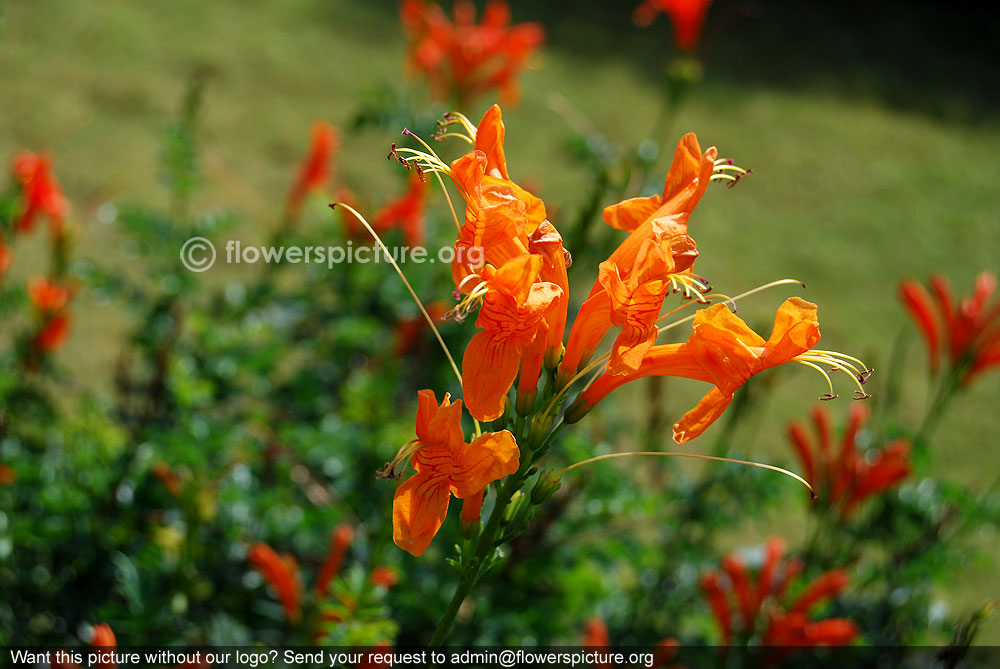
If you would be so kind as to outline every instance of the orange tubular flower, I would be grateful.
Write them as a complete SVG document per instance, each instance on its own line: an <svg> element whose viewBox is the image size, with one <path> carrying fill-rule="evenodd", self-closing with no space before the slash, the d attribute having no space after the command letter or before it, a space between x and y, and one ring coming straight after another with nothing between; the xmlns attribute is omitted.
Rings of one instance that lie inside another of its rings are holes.
<svg viewBox="0 0 1000 669"><path fill-rule="evenodd" d="M476 334L467 346L463 359L463 388L469 412L479 421L492 421L503 415L507 393L521 369L526 377L538 378L542 364L547 333L546 315L557 303L564 291L554 283L537 281L543 260L539 255L525 254L510 261L494 272L489 266L485 273L486 292L476 325L483 330Z"/></svg>
<svg viewBox="0 0 1000 669"><path fill-rule="evenodd" d="M851 411L849 422L842 436L839 452L834 452L831 446L828 413L822 408L816 407L812 413L818 442L812 442L805 428L799 423L791 423L788 430L791 443L805 470L806 476L815 490L817 503L829 508L839 508L841 519L847 518L859 504L869 497L884 492L897 484L911 472L908 458L909 444L901 439L893 441L876 450L873 460L857 452L855 441L857 433L867 418L867 410L861 406L854 406Z"/></svg>
<svg viewBox="0 0 1000 669"><path fill-rule="evenodd" d="M459 124L474 144L474 149L451 163L450 176L467 202L465 219L457 239L453 275L456 285L462 286L462 280L489 264L497 267L529 250L530 237L547 218L544 203L512 181L509 176L503 145L505 133L500 107L494 104L484 115L478 126L474 128L464 116L454 113L447 115L443 127Z"/></svg>
<svg viewBox="0 0 1000 669"><path fill-rule="evenodd" d="M331 535L330 551L320 570L315 587L316 593L320 596L325 596L328 592L330 581L338 575L342 567L344 557L354 538L354 530L351 525L344 523L335 528Z"/></svg>
<svg viewBox="0 0 1000 669"><path fill-rule="evenodd" d="M931 371L937 373L942 355L947 355L961 385L966 386L979 374L1000 365L1000 299L990 304L997 287L997 278L992 272L983 272L977 277L973 295L956 303L950 283L943 277L935 276L930 279L930 293L919 283L911 278L900 283L900 296L904 306L916 323L927 343Z"/></svg>
<svg viewBox="0 0 1000 669"><path fill-rule="evenodd" d="M39 313L42 321L40 329L35 336L34 344L38 351L45 352L53 351L61 346L68 332L70 323L69 317L65 312L70 296L70 291L65 287L41 277L29 281L27 289L31 301Z"/></svg>
<svg viewBox="0 0 1000 669"><path fill-rule="evenodd" d="M700 38L703 21L712 0L646 0L633 12L633 20L637 26L644 27L649 26L660 12L667 14L673 26L675 42L681 50L690 51L697 46Z"/></svg>
<svg viewBox="0 0 1000 669"><path fill-rule="evenodd" d="M425 237L424 224L424 203L426 198L427 184L418 174L414 173L410 177L408 190L404 195L386 204L375 214L373 222L374 228L379 231L397 228L402 230L407 244L410 248L423 246Z"/></svg>
<svg viewBox="0 0 1000 669"><path fill-rule="evenodd" d="M670 290L684 290L690 296L689 287L706 288L701 282L688 277L698 252L695 243L687 234L688 218L707 188L714 173L717 150L713 147L702 153L695 134L689 132L679 143L661 195L629 199L604 209L604 219L610 226L631 233L600 267L599 277L581 308L570 334L561 366L563 379L567 380L589 361L603 337L611 327L622 327L606 369L610 374L621 375L635 372L657 337L656 323L665 297Z"/></svg>
<svg viewBox="0 0 1000 669"><path fill-rule="evenodd" d="M497 87L507 103L515 104L520 96L515 77L534 50L544 42L544 30L536 22L510 25L510 11L507 4L499 0L490 1L484 10L481 24L475 25L475 5L467 1L456 2L454 8L454 23L450 22L440 6L420 0L404 0L400 9L400 16L409 41L408 65L427 76L431 94L438 99L450 98L461 106L467 105L475 98Z"/></svg>
<svg viewBox="0 0 1000 669"><path fill-rule="evenodd" d="M260 572L264 579L276 593L285 611L287 618L291 621L297 621L301 615L300 602L300 592L301 588L297 563L290 554L278 555L269 545L262 543L256 543L251 548L248 555L248 560L252 566Z"/></svg>
<svg viewBox="0 0 1000 669"><path fill-rule="evenodd" d="M25 151L20 153L14 158L13 169L14 175L21 187L24 200L24 207L15 225L16 231L22 233L29 232L34 226L34 222L39 214L45 215L49 220L53 236L60 237L63 231L63 224L68 208L68 201L63 195L59 185L51 170L51 158L44 154L36 154Z"/></svg>
<svg viewBox="0 0 1000 669"><path fill-rule="evenodd" d="M396 489L393 506L393 539L398 546L418 557L425 551L443 523L446 516L451 495L464 499L480 494L489 483L516 472L520 454L513 436L509 431L485 433L470 444L465 442L461 427L462 401L451 402L447 393L439 407L433 390L424 390L419 392L419 405L416 423L417 440L413 448L408 450L416 473Z"/></svg>
<svg viewBox="0 0 1000 669"><path fill-rule="evenodd" d="M777 310L771 337L766 341L755 333L724 304L720 303L699 311L695 317L692 334L685 343L656 346L649 350L637 371L624 375L602 374L567 410L567 419L575 422L617 387L635 379L653 375L682 377L714 383L715 387L706 394L695 408L687 412L673 427L673 439L680 444L698 436L720 417L731 401L736 390L752 376L771 367L794 361L816 367L817 363L831 365L849 372L858 384L857 399L868 397L860 389L868 371L861 372L838 359L840 354L812 350L820 338L815 305L798 298L789 298Z"/></svg>
<svg viewBox="0 0 1000 669"><path fill-rule="evenodd" d="M310 150L301 166L297 179L289 193L285 209L285 221L293 221L299 218L304 200L309 192L326 188L332 176L331 161L332 156L339 142L336 132L330 124L318 120L312 127L312 142Z"/></svg>
<svg viewBox="0 0 1000 669"><path fill-rule="evenodd" d="M732 639L734 621L738 623L739 635L745 642L760 631L762 645L785 646L843 645L851 642L858 634L858 626L852 621L844 619L830 619L814 622L808 619L808 611L821 602L837 595L848 585L848 575L842 570L836 569L825 573L806 586L794 600L787 602L786 592L801 570L801 562L793 560L782 563L784 544L779 538L772 538L766 543L764 560L755 583L743 561L736 555L727 556L722 563L723 573L708 571L701 578L702 588L722 636L722 645L729 645Z"/></svg>
<svg viewBox="0 0 1000 669"><path fill-rule="evenodd" d="M97 624L93 629L93 634L91 642L91 646L97 648L109 648L113 649L117 647L117 640L110 626L106 623ZM117 662L112 661L110 662L98 662L98 669L117 669Z"/></svg>

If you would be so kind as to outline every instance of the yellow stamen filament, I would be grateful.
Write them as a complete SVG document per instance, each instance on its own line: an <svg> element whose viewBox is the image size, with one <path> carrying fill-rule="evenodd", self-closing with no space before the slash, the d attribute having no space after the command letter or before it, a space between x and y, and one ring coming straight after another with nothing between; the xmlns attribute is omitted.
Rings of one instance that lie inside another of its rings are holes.
<svg viewBox="0 0 1000 669"><path fill-rule="evenodd" d="M477 309L481 304L483 299L488 291L488 284L484 281L480 281L468 294L462 297L458 304L446 313L444 319L454 319L459 322L463 321L471 312ZM481 278L477 275L471 275L460 282L458 290L460 292L462 288L468 280Z"/></svg>
<svg viewBox="0 0 1000 669"><path fill-rule="evenodd" d="M433 320L405 276L395 259L377 233L361 214L349 205L342 203L336 203L332 206L339 206L344 208L357 218L372 236L402 281L424 317L434 334L450 365L460 385L462 384L462 376L456 363L445 343ZM482 434L479 422L473 417L474 426L477 436Z"/></svg>
<svg viewBox="0 0 1000 669"><path fill-rule="evenodd" d="M473 145L475 144L474 140L473 140L465 134L459 133L443 132L445 133L438 133L434 135L434 139L442 141L449 137L454 137L459 138Z"/></svg>
<svg viewBox="0 0 1000 669"><path fill-rule="evenodd" d="M713 297L725 297L731 304L735 305L736 301L763 291L770 288L782 285L795 284L805 287L804 283L798 280L792 279L781 279L762 285L731 298L718 293ZM685 318L660 328L661 333L671 328L694 319L697 314L694 314ZM668 317L681 308L688 306L686 304L661 317L658 321ZM713 296L707 296L710 301Z"/></svg>
<svg viewBox="0 0 1000 669"><path fill-rule="evenodd" d="M839 370L843 371L849 375L857 387L853 399L859 400L869 398L870 394L864 391L863 386L872 372L864 363L857 359L837 352L811 350L792 359L794 361L817 369L824 377L830 387L829 399L834 396L832 382L827 371L819 365L825 365L831 368L830 372ZM863 369L859 370L854 363L858 364Z"/></svg>
<svg viewBox="0 0 1000 669"><path fill-rule="evenodd" d="M800 476L788 470L768 464L722 457L699 454L672 452L660 452L649 451L645 452L626 452L606 454L587 459L569 466L558 472L555 476L559 477L568 472L584 465L604 460L622 457L642 456L665 457L680 457L730 463L760 468L780 473L796 480L806 487L815 499L815 492L810 484Z"/></svg>
<svg viewBox="0 0 1000 669"><path fill-rule="evenodd" d="M457 123L463 126L472 142L474 145L477 134L477 129L465 115L459 112L453 111L445 114L445 121L442 121L443 125L449 125Z"/></svg>

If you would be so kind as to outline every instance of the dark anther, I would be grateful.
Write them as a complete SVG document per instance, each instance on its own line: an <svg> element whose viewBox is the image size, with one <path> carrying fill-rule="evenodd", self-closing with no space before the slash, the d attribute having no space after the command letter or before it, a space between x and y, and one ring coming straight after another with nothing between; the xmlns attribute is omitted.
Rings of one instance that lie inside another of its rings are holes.
<svg viewBox="0 0 1000 669"><path fill-rule="evenodd" d="M861 372L861 376L863 377L863 382L867 381L873 374L875 370L873 369L875 368L870 368Z"/></svg>
<svg viewBox="0 0 1000 669"><path fill-rule="evenodd" d="M859 390L855 390L854 393L853 400L866 400L872 397L872 395L868 393L863 392Z"/></svg>
<svg viewBox="0 0 1000 669"><path fill-rule="evenodd" d="M827 393L818 397L819 400L824 401L830 401L835 399L839 397L839 395Z"/></svg>
<svg viewBox="0 0 1000 669"><path fill-rule="evenodd" d="M567 269L572 266L573 260L571 253L567 249L563 248L564 262L565 266Z"/></svg>
<svg viewBox="0 0 1000 669"><path fill-rule="evenodd" d="M386 462L382 468L376 471L376 478L380 480L390 479L397 480L401 478L401 473L395 471L390 462Z"/></svg>

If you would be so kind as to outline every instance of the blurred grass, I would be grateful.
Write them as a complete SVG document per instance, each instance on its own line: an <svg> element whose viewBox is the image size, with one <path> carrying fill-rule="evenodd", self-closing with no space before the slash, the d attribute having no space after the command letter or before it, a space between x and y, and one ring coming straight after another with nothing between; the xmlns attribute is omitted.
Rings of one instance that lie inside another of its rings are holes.
<svg viewBox="0 0 1000 669"><path fill-rule="evenodd" d="M997 86L977 85L974 74L989 76L988 62L966 70L971 81L956 80L969 55L947 39L912 45L896 25L886 47L865 40L880 33L870 22L854 34L822 13L809 14L784 44L777 37L791 15L779 13L772 23L757 5L719 3L712 16L726 18L749 6L764 17L760 22L729 21L729 36L711 31L719 50L709 60L708 79L681 111L664 146L688 129L755 173L735 190L713 189L691 220L702 253L698 269L721 291L733 294L776 278L797 277L810 284L804 296L820 304L825 347L860 354L881 369L898 334L910 327L894 295L900 277L946 273L963 295L980 269L1000 269L1000 231L996 194L1000 137L995 112L983 111ZM196 196L195 207L231 208L262 221L276 220L314 118L326 118L344 129L361 95L386 82L402 89L403 40L392 3L320 2L316 0L142 3L50 1L7 5L0 21L0 156L25 148L50 151L81 228L81 255L106 265L130 262L113 225L100 223L94 213L106 202L166 204L157 169L161 139L191 73L211 72L199 137L206 187ZM630 26L625 8L602 9L590 4L550 26L550 45L522 79L524 94L520 107L505 110L510 168L517 180L536 182L549 207L568 215L587 190L587 173L564 151L568 125L550 106L553 92L564 96L598 129L627 145L646 135L658 108L657 74L670 33L664 18L645 32ZM938 432L935 447L938 473L978 490L997 483L1000 375L984 378L954 406ZM74 333L61 358L94 388L105 391L128 320L84 291L76 305ZM823 391L820 379L798 370L784 379L745 438L747 451L778 461L787 457L783 433L785 420L803 416L813 397ZM396 192L397 173L384 157L394 132L342 133L337 182L362 193ZM971 566L948 599L962 609L997 597L996 562L986 568ZM902 402L909 425L921 419L926 400L922 345L912 336ZM765 329L783 293L773 292L743 304L743 317ZM909 47L939 66L929 79L900 72L897 57ZM666 416L673 418L691 406L702 389L670 387ZM41 252L22 245L15 273L33 273ZM982 536L979 547L998 553L1000 542L994 533ZM515 7L515 21L539 18L530 5ZM983 641L1000 642L1000 622L986 626ZM579 282L588 283L595 267L573 267ZM267 232L244 225L239 234L251 241ZM759 522L761 537L773 532L773 523ZM466 114L476 118L488 104L485 100ZM851 58L831 63L838 47ZM557 16L559 2L538 11ZM801 52L802 44L816 44L815 52ZM834 411L846 415L846 399Z"/></svg>

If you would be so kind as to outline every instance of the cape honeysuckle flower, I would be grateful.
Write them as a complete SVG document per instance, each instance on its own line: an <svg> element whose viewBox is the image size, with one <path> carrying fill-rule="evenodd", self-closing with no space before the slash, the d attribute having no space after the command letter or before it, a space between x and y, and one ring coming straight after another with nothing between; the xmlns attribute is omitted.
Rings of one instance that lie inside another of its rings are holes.
<svg viewBox="0 0 1000 669"><path fill-rule="evenodd" d="M754 332L722 302L696 312L691 337L684 343L655 346L649 350L637 371L624 375L603 374L567 409L566 420L574 423L617 387L635 379L653 375L682 377L714 383L715 387L706 394L695 408L687 412L673 427L673 439L680 444L698 436L722 414L732 400L735 391L752 376L772 367L794 361L818 369L830 382L829 375L818 365L827 365L850 374L858 387L855 399L869 398L861 387L871 370L856 368L857 360L842 354L814 349L820 338L816 305L794 297L785 301L777 310L771 337L766 341ZM835 397L830 383L830 393L823 398L830 399Z"/></svg>
<svg viewBox="0 0 1000 669"><path fill-rule="evenodd" d="M55 350L62 344L68 331L70 323L69 317L65 312L70 296L70 292L66 287L42 277L38 277L29 282L27 289L31 301L41 316L42 323L34 341L37 350L44 352Z"/></svg>
<svg viewBox="0 0 1000 669"><path fill-rule="evenodd" d="M709 287L691 274L691 268L698 253L696 244L687 234L688 218L712 180L718 177L731 178L726 172L737 169L737 174L745 174L744 170L725 164L717 165L717 150L713 147L702 153L695 134L689 133L680 140L666 178L662 195L632 198L606 208L603 217L610 226L631 233L600 267L599 275L588 298L583 304L571 330L561 365L562 378L565 382L587 364L610 327L622 327L614 345L606 368L609 373L619 375L635 372L654 343L658 332L656 325L664 299L669 291L683 291L686 297L695 296L702 300L701 292Z"/></svg>
<svg viewBox="0 0 1000 669"><path fill-rule="evenodd" d="M763 563L754 583L747 567L737 554L728 555L721 563L722 572L709 571L702 576L701 586L721 634L721 645L731 645L735 626L744 644L756 634L760 634L760 644L769 646L818 645L846 645L858 635L858 624L846 619L830 619L813 622L808 619L808 611L821 602L837 595L848 585L848 575L844 570L836 569L824 573L802 589L793 600L786 595L802 569L802 562L795 559L783 562L784 544L780 538L771 538L765 546Z"/></svg>
<svg viewBox="0 0 1000 669"><path fill-rule="evenodd" d="M848 517L861 502L896 485L910 473L910 465L908 459L909 443L899 438L874 451L874 459L858 453L855 441L859 430L867 418L867 409L862 406L853 406L848 424L842 435L839 452L835 452L832 443L829 414L824 408L816 407L812 412L817 442L812 442L805 428L799 423L790 423L788 431L792 445L803 466L807 480L813 485L816 503L829 508L839 508L841 519Z"/></svg>
<svg viewBox="0 0 1000 669"><path fill-rule="evenodd" d="M543 363L548 326L544 318L557 304L564 291L554 283L538 281L543 261L542 256L526 253L509 261L496 271L488 265L484 274L485 292L476 325L481 331L474 336L467 346L463 359L463 390L469 413L479 421L492 421L503 415L507 393L521 369L522 376L534 383L538 378ZM532 392L533 386L525 389Z"/></svg>
<svg viewBox="0 0 1000 669"><path fill-rule="evenodd" d="M408 189L405 194L387 203L375 213L372 226L379 232L398 227L403 233L407 245L412 248L423 246L425 237L424 224L424 205L426 197L427 186L425 180L418 174L414 173L410 175Z"/></svg>
<svg viewBox="0 0 1000 669"><path fill-rule="evenodd" d="M310 150L300 168L296 181L289 192L285 209L285 221L293 221L299 218L305 197L312 191L321 190L327 187L332 177L331 159L339 141L335 130L329 123L318 121L312 125L312 141Z"/></svg>
<svg viewBox="0 0 1000 669"><path fill-rule="evenodd" d="M68 209L68 201L63 195L58 182L51 170L52 159L46 154L36 154L26 151L16 155L13 164L14 175L22 190L24 204L15 226L17 232L30 232L38 215L44 215L48 218L53 236L57 238L62 236L64 220Z"/></svg>
<svg viewBox="0 0 1000 669"><path fill-rule="evenodd" d="M917 280L905 279L900 285L901 300L920 330L927 344L931 371L937 373L942 356L947 355L961 385L966 386L978 375L1000 364L1000 299L989 305L997 287L997 278L992 272L984 271L977 277L973 295L956 303L950 283L942 276L933 276L930 281L931 294Z"/></svg>
<svg viewBox="0 0 1000 669"><path fill-rule="evenodd" d="M398 546L416 556L422 555L442 525L446 516L451 495L463 499L481 495L489 483L517 472L520 454L513 435L507 431L482 434L470 443L465 442L461 427L462 400L452 403L447 393L439 407L433 390L422 390L418 395L419 403L416 424L417 439L401 451L389 467L391 476L395 471L395 466L409 457L416 473L396 489L393 505L393 539Z"/></svg>
<svg viewBox="0 0 1000 669"><path fill-rule="evenodd" d="M321 567L315 586L315 592L320 596L325 596L328 592L330 581L340 573L345 555L354 538L354 528L347 523L343 523L334 529L331 535L331 543L328 555Z"/></svg>
<svg viewBox="0 0 1000 669"><path fill-rule="evenodd" d="M253 567L258 570L271 588L275 591L289 621L297 621L301 615L301 586L299 568L293 556L287 553L280 556L268 545L260 542L253 545L248 554L248 560Z"/></svg>
<svg viewBox="0 0 1000 669"><path fill-rule="evenodd" d="M660 12L667 14L673 26L675 42L678 48L685 51L689 51L696 47L700 38L703 21L712 0L646 0L633 11L633 21L640 27L649 26Z"/></svg>
<svg viewBox="0 0 1000 669"><path fill-rule="evenodd" d="M497 87L507 103L515 104L520 96L515 77L534 50L544 42L545 32L537 22L510 25L510 9L504 1L494 0L488 3L483 13L481 24L475 25L475 4L462 0L454 4L454 23L450 22L439 5L421 0L404 0L400 9L400 17L409 41L408 63L414 69L426 75L432 96L441 99L449 98L460 106L465 106L480 95Z"/></svg>

